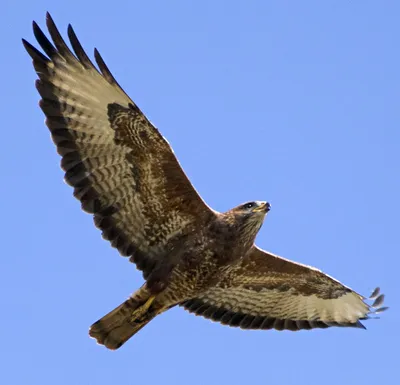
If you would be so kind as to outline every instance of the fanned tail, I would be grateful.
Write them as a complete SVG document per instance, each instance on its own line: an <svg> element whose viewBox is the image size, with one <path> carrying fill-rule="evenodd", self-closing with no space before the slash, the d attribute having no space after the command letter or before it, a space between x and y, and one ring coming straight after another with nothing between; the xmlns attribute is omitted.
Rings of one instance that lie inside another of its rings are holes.
<svg viewBox="0 0 400 385"><path fill-rule="evenodd" d="M145 303L139 302L133 298L130 298L123 303L93 324L90 328L89 335L97 340L97 343L101 344L112 350L116 350L120 347L135 334L154 318L159 313L150 308L152 297Z"/></svg>

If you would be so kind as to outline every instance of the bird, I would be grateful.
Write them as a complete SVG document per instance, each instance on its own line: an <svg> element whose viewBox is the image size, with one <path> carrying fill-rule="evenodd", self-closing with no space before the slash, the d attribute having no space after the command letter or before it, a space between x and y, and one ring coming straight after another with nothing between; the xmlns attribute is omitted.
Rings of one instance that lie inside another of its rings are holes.
<svg viewBox="0 0 400 385"><path fill-rule="evenodd" d="M81 203L82 210L93 215L95 226L100 229L104 238L143 273L144 283L120 305L93 324L89 330L89 336L112 351L119 348L158 315L176 306L180 306L191 313L222 324L243 329L264 330L274 329L295 331L336 326L365 328L361 322L388 308L382 307L384 296L377 287L368 299L316 268L285 259L255 246L255 239L272 206L267 201L249 201L224 212L218 212L207 205L193 186L181 167L169 143L116 81L97 49L93 50L97 68L85 52L72 27L68 25L68 35L72 51L68 46L58 30L51 16L46 13L46 24L51 40L47 38L36 22L33 22L33 32L41 51L22 38L23 44L32 61L37 75L36 86L41 98L39 104L46 118L46 123L61 160L61 167L65 173L65 182L73 188L73 194Z"/></svg>

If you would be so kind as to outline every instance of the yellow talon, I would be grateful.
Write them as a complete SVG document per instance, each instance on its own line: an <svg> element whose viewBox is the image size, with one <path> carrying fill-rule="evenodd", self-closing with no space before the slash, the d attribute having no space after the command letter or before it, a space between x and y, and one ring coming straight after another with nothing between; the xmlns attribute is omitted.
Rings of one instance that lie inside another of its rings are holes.
<svg viewBox="0 0 400 385"><path fill-rule="evenodd" d="M138 309L134 310L131 316L131 320L134 321L142 318L148 310L153 302L155 298L154 294L153 296L150 296L146 302L141 306Z"/></svg>
<svg viewBox="0 0 400 385"><path fill-rule="evenodd" d="M149 298L143 306L147 311L155 299L155 296L153 295L149 297Z"/></svg>

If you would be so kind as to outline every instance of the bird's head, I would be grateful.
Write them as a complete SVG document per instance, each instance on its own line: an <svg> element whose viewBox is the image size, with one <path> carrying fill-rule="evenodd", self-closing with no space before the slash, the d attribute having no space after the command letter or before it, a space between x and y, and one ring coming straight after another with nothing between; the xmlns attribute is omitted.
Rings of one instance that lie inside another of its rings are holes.
<svg viewBox="0 0 400 385"><path fill-rule="evenodd" d="M247 202L238 206L233 209L237 214L247 218L260 219L260 218L264 219L265 215L269 212L271 207L270 203L263 201L254 201L250 202Z"/></svg>
<svg viewBox="0 0 400 385"><path fill-rule="evenodd" d="M270 210L271 206L270 203L263 201L253 201L251 202L247 202L236 207L231 210L230 211L234 218L235 222L240 228L241 233L247 238L253 242L255 237L260 229L262 225L266 215Z"/></svg>

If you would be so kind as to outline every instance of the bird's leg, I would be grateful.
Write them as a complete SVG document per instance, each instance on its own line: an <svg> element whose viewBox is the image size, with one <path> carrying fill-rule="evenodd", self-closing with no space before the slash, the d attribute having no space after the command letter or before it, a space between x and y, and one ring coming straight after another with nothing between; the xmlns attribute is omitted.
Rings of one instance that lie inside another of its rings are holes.
<svg viewBox="0 0 400 385"><path fill-rule="evenodd" d="M146 302L135 310L133 312L131 316L131 320L133 321L142 319L142 317L146 314L150 307L156 297L155 295L151 295L146 301Z"/></svg>

